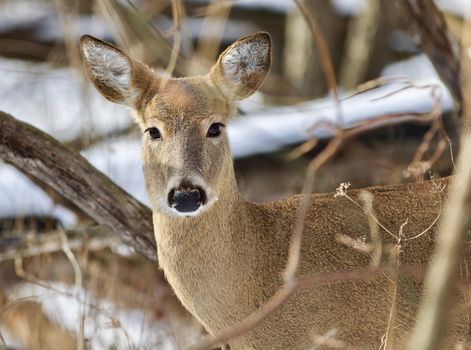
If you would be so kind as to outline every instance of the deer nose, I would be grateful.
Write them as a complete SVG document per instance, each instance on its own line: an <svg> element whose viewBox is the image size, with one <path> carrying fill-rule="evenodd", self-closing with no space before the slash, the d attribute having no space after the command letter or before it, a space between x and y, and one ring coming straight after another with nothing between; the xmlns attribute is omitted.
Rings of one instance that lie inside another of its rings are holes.
<svg viewBox="0 0 471 350"><path fill-rule="evenodd" d="M205 204L206 199L206 195L204 190L200 187L189 185L182 185L178 187L173 189L169 192L168 199L169 206L182 213L189 213L195 211Z"/></svg>

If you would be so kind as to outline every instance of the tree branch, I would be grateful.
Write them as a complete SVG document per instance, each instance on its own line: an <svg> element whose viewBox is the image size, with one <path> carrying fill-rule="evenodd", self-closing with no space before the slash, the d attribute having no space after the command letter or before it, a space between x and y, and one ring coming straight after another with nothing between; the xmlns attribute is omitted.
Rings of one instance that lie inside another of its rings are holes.
<svg viewBox="0 0 471 350"><path fill-rule="evenodd" d="M28 237L27 232L20 232L12 239L0 240L0 263L8 260L12 260L19 256L23 258L31 257L44 254L54 253L63 249L60 237L61 230L55 230L37 235L32 239ZM64 231L67 237L69 247L74 250L85 247L89 251L101 250L119 243L119 237L111 233L109 229L101 226L92 226L81 229L77 229Z"/></svg>
<svg viewBox="0 0 471 350"><path fill-rule="evenodd" d="M423 52L428 56L441 78L450 91L459 107L459 109L462 103L460 56L460 46L449 33L447 27L444 16L437 7L432 0L397 0L398 5L409 20L413 23L415 32L419 35Z"/></svg>
<svg viewBox="0 0 471 350"><path fill-rule="evenodd" d="M463 129L461 150L457 166L457 176L450 190L437 237L437 244L434 254L431 258L425 281L426 288L417 317L416 326L407 348L412 350L435 350L442 349L452 303L455 290L453 282L459 278L459 269L467 242L471 221L470 213L471 209L471 164L468 159L471 154L471 133L469 127ZM463 52L461 63L462 73L463 119L468 126L471 121L471 58ZM462 29L462 48L468 48L471 44L471 6L467 5L467 16Z"/></svg>
<svg viewBox="0 0 471 350"><path fill-rule="evenodd" d="M94 167L82 156L45 133L0 111L0 157L12 164L22 171L44 182L76 205L100 225L109 227L112 232L118 235L138 252L152 260L157 260L155 239L154 237L150 209L138 201L127 193Z"/></svg>

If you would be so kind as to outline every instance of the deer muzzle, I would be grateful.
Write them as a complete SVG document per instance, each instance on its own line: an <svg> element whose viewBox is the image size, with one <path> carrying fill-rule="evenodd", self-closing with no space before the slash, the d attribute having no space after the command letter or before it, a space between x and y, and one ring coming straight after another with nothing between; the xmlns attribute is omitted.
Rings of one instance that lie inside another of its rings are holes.
<svg viewBox="0 0 471 350"><path fill-rule="evenodd" d="M168 205L172 208L181 213L191 213L196 211L202 206L206 203L207 197L205 192L200 186L186 185L182 185L178 187L171 190L168 195Z"/></svg>

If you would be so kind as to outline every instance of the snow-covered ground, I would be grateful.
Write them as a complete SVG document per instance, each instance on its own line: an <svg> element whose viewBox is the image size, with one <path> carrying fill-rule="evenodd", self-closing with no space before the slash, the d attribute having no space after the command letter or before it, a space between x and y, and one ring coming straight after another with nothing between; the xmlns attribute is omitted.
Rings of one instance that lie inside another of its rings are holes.
<svg viewBox="0 0 471 350"><path fill-rule="evenodd" d="M141 310L120 308L109 301L97 298L90 292L60 283L45 283L46 288L40 285L24 282L7 291L11 298L28 300L30 298L35 301L40 302L45 313L49 318L74 334L76 334L81 317L84 316L84 336L90 349L148 349L171 350L177 349L173 331L168 329L168 325L161 322L149 320L149 316ZM16 343L20 348L21 342L13 337L8 331L0 326L1 333L6 343L13 347Z"/></svg>

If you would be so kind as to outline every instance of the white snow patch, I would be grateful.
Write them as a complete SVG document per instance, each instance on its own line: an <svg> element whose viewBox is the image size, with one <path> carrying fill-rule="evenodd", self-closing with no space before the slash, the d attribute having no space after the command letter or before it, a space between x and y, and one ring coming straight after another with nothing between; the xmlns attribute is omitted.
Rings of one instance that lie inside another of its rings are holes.
<svg viewBox="0 0 471 350"><path fill-rule="evenodd" d="M0 339L0 345L3 350L3 346L6 346L7 349L22 349L23 345L20 340L15 337L0 323L0 334L4 342L4 344Z"/></svg>
<svg viewBox="0 0 471 350"><path fill-rule="evenodd" d="M444 85L440 80L438 75L433 65L427 56L423 54L419 54L408 59L391 64L383 69L381 76L386 77L395 77L402 76L424 85L427 84L439 84L443 90L445 101L443 102L450 102L451 96ZM446 104L443 108L451 108L451 105Z"/></svg>
<svg viewBox="0 0 471 350"><path fill-rule="evenodd" d="M337 113L336 104L329 98L323 100L305 103L288 107L271 108L248 116L242 116L234 120L228 127L234 158L273 151L285 146L307 140L310 136L307 130L321 121L326 121L333 124L337 124ZM346 128L361 122L384 114L419 113L431 111L433 105L431 95L431 89L411 88L394 94L385 98L381 98L401 88L401 85L395 84L383 87L343 101L341 105L343 121L342 127ZM451 109L452 103L448 92L440 88L442 108L446 111ZM325 129L320 129L313 133L315 136L323 138L332 136L331 132Z"/></svg>
<svg viewBox="0 0 471 350"><path fill-rule="evenodd" d="M35 30L31 35L35 40L51 42L65 40L64 33L64 28L57 14L57 8L53 3L44 1L28 1L17 0L13 1L7 1L0 3L0 32L13 30L16 28L26 28L33 27ZM109 26L104 18L100 16L82 15L78 15L71 18L67 18L67 28L71 33L76 35L77 40L82 34L88 34L102 38L111 38Z"/></svg>
<svg viewBox="0 0 471 350"><path fill-rule="evenodd" d="M141 309L123 309L106 300L97 298L90 292L82 289L77 290L73 287L60 283L48 283L49 289L38 285L25 282L14 287L8 293L12 299L33 297L36 301L40 302L46 315L56 322L72 332L76 332L78 327L81 314L85 315L84 326L84 335L91 349L128 349L132 348L147 349L170 350L176 349L172 335L168 334L167 326L161 322L149 320Z"/></svg>
<svg viewBox="0 0 471 350"><path fill-rule="evenodd" d="M111 103L101 96L89 82L84 80L73 70L69 68L61 68L55 69L46 64L36 64L23 61L0 58L0 110L8 113L39 128L61 140L70 140L85 135L110 131L124 128L133 122L127 109L123 106Z"/></svg>
<svg viewBox="0 0 471 350"><path fill-rule="evenodd" d="M335 8L339 14L347 16L355 16L362 12L366 8L367 4L367 0L330 0L332 4ZM434 0L435 4L443 11L460 17L465 17L465 15L469 9L470 5L469 0Z"/></svg>
<svg viewBox="0 0 471 350"><path fill-rule="evenodd" d="M366 8L367 4L367 0L330 0L335 9L340 15L347 16L355 16L359 14Z"/></svg>
<svg viewBox="0 0 471 350"><path fill-rule="evenodd" d="M459 17L463 18L467 16L466 14L471 14L471 3L467 0L434 0L435 4L443 11Z"/></svg>
<svg viewBox="0 0 471 350"><path fill-rule="evenodd" d="M84 151L83 154L95 167L104 173L120 186L130 193L136 198L142 202L148 204L148 200L144 185L144 179L140 154L141 138L137 138L129 136L118 138L97 144L91 148Z"/></svg>
<svg viewBox="0 0 471 350"><path fill-rule="evenodd" d="M76 216L70 211L60 205L56 205L44 191L32 182L27 177L10 165L0 163L0 218L23 216L27 215L42 216L48 216L56 218L61 222L64 227L69 228L73 226L76 222Z"/></svg>
<svg viewBox="0 0 471 350"><path fill-rule="evenodd" d="M291 10L296 8L294 1L286 0L237 0L232 3L232 6L236 8L242 8L258 10L265 10L273 12L279 12L284 13ZM204 4L205 5L208 3L207 0L187 0L188 2Z"/></svg>

